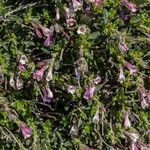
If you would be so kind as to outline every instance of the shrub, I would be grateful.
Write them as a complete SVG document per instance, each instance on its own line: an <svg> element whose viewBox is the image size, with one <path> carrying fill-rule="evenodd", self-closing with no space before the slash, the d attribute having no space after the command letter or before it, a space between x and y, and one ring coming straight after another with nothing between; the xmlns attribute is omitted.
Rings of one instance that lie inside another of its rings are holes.
<svg viewBox="0 0 150 150"><path fill-rule="evenodd" d="M47 150L56 149L67 150L78 149L82 150L99 149L117 149L146 150L150 149L150 119L149 115L150 109L150 93L149 89L150 59L150 35L149 0L134 0L130 2L126 0L47 0L32 1L24 0L14 1L7 0L0 2L0 79L1 86L0 103L0 149L9 149L14 150L18 149Z"/></svg>

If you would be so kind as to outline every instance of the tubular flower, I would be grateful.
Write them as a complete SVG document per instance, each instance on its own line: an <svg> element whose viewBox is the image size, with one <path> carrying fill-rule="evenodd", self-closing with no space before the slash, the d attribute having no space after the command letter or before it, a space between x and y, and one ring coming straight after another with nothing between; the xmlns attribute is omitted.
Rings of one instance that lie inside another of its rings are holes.
<svg viewBox="0 0 150 150"><path fill-rule="evenodd" d="M42 34L40 30L37 28L33 29L35 30L36 35L38 38L42 38Z"/></svg>
<svg viewBox="0 0 150 150"><path fill-rule="evenodd" d="M87 31L87 29L85 25L81 25L83 26L78 27L77 34L81 34L84 35Z"/></svg>
<svg viewBox="0 0 150 150"><path fill-rule="evenodd" d="M96 85L100 83L101 82L101 78L102 77L98 76L94 79L93 80L93 81Z"/></svg>
<svg viewBox="0 0 150 150"><path fill-rule="evenodd" d="M150 93L145 90L141 92L140 91L141 101L141 105L142 109L145 109L149 107L150 103Z"/></svg>
<svg viewBox="0 0 150 150"><path fill-rule="evenodd" d="M122 4L128 8L131 12L136 12L137 8L137 7L134 3L130 2L127 0L123 0L122 3Z"/></svg>
<svg viewBox="0 0 150 150"><path fill-rule="evenodd" d="M146 144L142 143L140 145L140 150L149 150L150 148L150 144Z"/></svg>
<svg viewBox="0 0 150 150"><path fill-rule="evenodd" d="M86 88L86 90L83 97L84 99L89 100L93 97L95 89L95 86L93 85L88 85Z"/></svg>
<svg viewBox="0 0 150 150"><path fill-rule="evenodd" d="M21 130L22 134L24 138L25 139L29 138L31 135L31 129L26 127L24 124L20 124L19 126Z"/></svg>
<svg viewBox="0 0 150 150"><path fill-rule="evenodd" d="M52 98L53 98L53 94L49 87L46 87L42 89L42 96L43 102L51 102Z"/></svg>
<svg viewBox="0 0 150 150"><path fill-rule="evenodd" d="M138 147L137 142L134 141L130 141L130 150L138 150Z"/></svg>
<svg viewBox="0 0 150 150"><path fill-rule="evenodd" d="M99 107L97 106L96 112L92 120L93 123L98 123L99 121Z"/></svg>
<svg viewBox="0 0 150 150"><path fill-rule="evenodd" d="M75 72L77 80L80 80L81 78L81 71L77 69L76 68Z"/></svg>
<svg viewBox="0 0 150 150"><path fill-rule="evenodd" d="M72 125L70 132L70 134L75 135L79 134L78 133L78 129L76 125L74 125L76 124Z"/></svg>
<svg viewBox="0 0 150 150"><path fill-rule="evenodd" d="M54 31L54 29L52 25L50 29L49 29L45 27L42 28L43 34L44 34L46 38L44 42L44 43L45 46L49 46L52 42L52 35Z"/></svg>
<svg viewBox="0 0 150 150"><path fill-rule="evenodd" d="M75 26L73 25L77 22L76 21L73 16L73 14L69 8L65 8L65 14L66 22L68 27Z"/></svg>
<svg viewBox="0 0 150 150"><path fill-rule="evenodd" d="M130 74L135 74L137 71L134 65L130 64L129 62L125 61L124 63L125 67L129 70Z"/></svg>
<svg viewBox="0 0 150 150"><path fill-rule="evenodd" d="M39 81L42 79L45 69L44 65L40 70L36 70L33 74L33 78L38 80Z"/></svg>
<svg viewBox="0 0 150 150"><path fill-rule="evenodd" d="M135 133L125 132L125 134L128 138L129 137L130 140L136 142L137 142L138 138L139 138L139 134Z"/></svg>
<svg viewBox="0 0 150 150"><path fill-rule="evenodd" d="M26 69L25 66L26 65L20 64L19 63L18 70L22 72L23 71Z"/></svg>
<svg viewBox="0 0 150 150"><path fill-rule="evenodd" d="M76 87L71 85L68 85L67 88L67 92L73 94L75 93L76 89Z"/></svg>
<svg viewBox="0 0 150 150"><path fill-rule="evenodd" d="M131 122L130 122L128 113L126 113L124 118L124 122L123 123L124 127L129 128L131 127Z"/></svg>
<svg viewBox="0 0 150 150"><path fill-rule="evenodd" d="M21 79L20 80L18 75L16 78L16 89L20 90L21 89L23 88L23 83Z"/></svg>
<svg viewBox="0 0 150 150"><path fill-rule="evenodd" d="M101 7L103 3L103 0L95 0L95 4L97 7Z"/></svg>
<svg viewBox="0 0 150 150"><path fill-rule="evenodd" d="M23 65L24 65L28 62L28 58L24 55L23 54L20 58L19 63Z"/></svg>
<svg viewBox="0 0 150 150"><path fill-rule="evenodd" d="M119 49L122 54L126 53L128 50L128 48L125 43L119 43Z"/></svg>
<svg viewBox="0 0 150 150"><path fill-rule="evenodd" d="M46 80L48 81L52 80L53 76L52 72L52 68L51 66L48 70L48 72L46 76Z"/></svg>
<svg viewBox="0 0 150 150"><path fill-rule="evenodd" d="M120 67L120 71L118 81L119 82L122 84L125 80L125 78L122 67Z"/></svg>
<svg viewBox="0 0 150 150"><path fill-rule="evenodd" d="M15 84L14 75L12 72L10 75L9 85L14 88L15 88Z"/></svg>
<svg viewBox="0 0 150 150"><path fill-rule="evenodd" d="M60 19L60 13L59 8L56 8L56 17L55 17L57 21Z"/></svg>
<svg viewBox="0 0 150 150"><path fill-rule="evenodd" d="M72 0L72 3L74 11L81 10L82 8L82 4L80 3L76 0Z"/></svg>

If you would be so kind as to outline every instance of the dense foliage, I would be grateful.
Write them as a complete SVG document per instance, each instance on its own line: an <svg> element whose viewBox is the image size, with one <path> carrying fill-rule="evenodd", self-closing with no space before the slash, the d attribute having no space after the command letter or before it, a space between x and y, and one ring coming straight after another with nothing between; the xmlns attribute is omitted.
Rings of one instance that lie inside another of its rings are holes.
<svg viewBox="0 0 150 150"><path fill-rule="evenodd" d="M133 150L150 150L150 20L149 13L150 0L132 0L132 2L125 0L19 0L1 0L0 3L0 102L0 149L5 150L18 150L16 149L27 150L86 150L111 150L109 149L120 150L130 149Z"/></svg>

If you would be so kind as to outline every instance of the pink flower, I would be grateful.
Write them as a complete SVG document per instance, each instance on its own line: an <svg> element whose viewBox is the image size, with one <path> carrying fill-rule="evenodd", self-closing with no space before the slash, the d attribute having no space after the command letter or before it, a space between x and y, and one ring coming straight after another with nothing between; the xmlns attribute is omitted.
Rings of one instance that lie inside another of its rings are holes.
<svg viewBox="0 0 150 150"><path fill-rule="evenodd" d="M101 7L103 3L103 0L95 0L95 4L97 7Z"/></svg>
<svg viewBox="0 0 150 150"><path fill-rule="evenodd" d="M86 88L86 90L83 97L84 99L89 100L93 97L95 89L95 86L93 85L88 85Z"/></svg>
<svg viewBox="0 0 150 150"><path fill-rule="evenodd" d="M42 38L42 34L38 28L35 28L35 32L38 38Z"/></svg>
<svg viewBox="0 0 150 150"><path fill-rule="evenodd" d="M25 66L26 65L20 64L19 63L18 70L22 72L23 71L26 69Z"/></svg>
<svg viewBox="0 0 150 150"><path fill-rule="evenodd" d="M14 88L15 88L15 84L14 75L12 72L10 75L9 85Z"/></svg>
<svg viewBox="0 0 150 150"><path fill-rule="evenodd" d="M31 135L31 129L26 127L25 126L24 124L20 124L19 126L23 135L24 139L26 139L30 137Z"/></svg>
<svg viewBox="0 0 150 150"><path fill-rule="evenodd" d="M42 78L45 70L45 67L42 67L41 69L34 72L33 74L33 78L38 80L39 82Z"/></svg>
<svg viewBox="0 0 150 150"><path fill-rule="evenodd" d="M137 71L134 65L130 64L129 62L125 61L124 63L125 67L129 70L130 74L135 74Z"/></svg>
<svg viewBox="0 0 150 150"><path fill-rule="evenodd" d="M75 26L73 25L77 22L76 21L73 16L73 14L69 8L65 8L65 14L66 22L68 27Z"/></svg>
<svg viewBox="0 0 150 150"><path fill-rule="evenodd" d="M122 67L120 67L120 71L118 81L122 84L125 80L125 78Z"/></svg>
<svg viewBox="0 0 150 150"><path fill-rule="evenodd" d="M70 17L71 18L66 18L66 22L68 27L75 26L73 25L77 22L76 21L74 18Z"/></svg>
<svg viewBox="0 0 150 150"><path fill-rule="evenodd" d="M125 43L119 43L119 49L122 54L126 53L128 50L128 48Z"/></svg>
<svg viewBox="0 0 150 150"><path fill-rule="evenodd" d="M133 3L127 1L129 0L123 0L122 3L122 4L128 8L131 12L136 12L137 8L137 6Z"/></svg>
<svg viewBox="0 0 150 150"><path fill-rule="evenodd" d="M49 36L51 35L47 36L46 40L45 38L44 44L45 46L49 46L51 42L51 37Z"/></svg>
<svg viewBox="0 0 150 150"><path fill-rule="evenodd" d="M126 137L127 135L131 141L137 142L138 138L139 138L139 134L135 133L131 133L126 131L125 133Z"/></svg>
<svg viewBox="0 0 150 150"><path fill-rule="evenodd" d="M133 141L130 141L130 150L138 150L137 142Z"/></svg>
<svg viewBox="0 0 150 150"><path fill-rule="evenodd" d="M46 87L42 89L42 96L43 102L51 102L51 101L53 98L53 94L49 87Z"/></svg>
<svg viewBox="0 0 150 150"><path fill-rule="evenodd" d="M150 149L150 145L149 144L145 144L144 143L140 144L140 150L149 150Z"/></svg>

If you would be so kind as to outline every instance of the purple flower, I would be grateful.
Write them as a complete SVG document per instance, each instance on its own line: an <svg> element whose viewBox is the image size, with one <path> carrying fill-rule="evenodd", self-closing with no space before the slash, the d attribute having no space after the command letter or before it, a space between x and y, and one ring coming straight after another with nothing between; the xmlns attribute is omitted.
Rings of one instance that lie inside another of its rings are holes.
<svg viewBox="0 0 150 150"><path fill-rule="evenodd" d="M22 134L24 138L25 139L29 138L31 135L31 129L26 127L25 126L24 124L20 124L19 126L21 130Z"/></svg>
<svg viewBox="0 0 150 150"><path fill-rule="evenodd" d="M135 74L137 71L134 65L130 64L129 62L125 61L124 63L125 67L129 70L130 74Z"/></svg>
<svg viewBox="0 0 150 150"><path fill-rule="evenodd" d="M39 82L42 78L45 70L45 67L43 67L39 70L36 70L33 74L33 78L38 80Z"/></svg>
<svg viewBox="0 0 150 150"><path fill-rule="evenodd" d="M89 100L93 97L95 89L95 86L93 85L88 85L86 88L86 90L83 97L84 99Z"/></svg>
<svg viewBox="0 0 150 150"><path fill-rule="evenodd" d="M130 141L130 150L138 150L138 147L137 142L134 141Z"/></svg>
<svg viewBox="0 0 150 150"><path fill-rule="evenodd" d="M75 71L77 79L78 80L82 79L81 78L81 71L77 69Z"/></svg>
<svg viewBox="0 0 150 150"><path fill-rule="evenodd" d="M47 36L46 40L45 38L44 44L45 46L49 46L51 42L51 37L49 36L51 35Z"/></svg>
<svg viewBox="0 0 150 150"><path fill-rule="evenodd" d="M119 49L122 54L126 53L128 50L128 48L126 44L124 43L119 43Z"/></svg>
<svg viewBox="0 0 150 150"><path fill-rule="evenodd" d="M134 3L130 2L127 0L123 0L122 3L122 4L128 8L131 12L136 12L137 8L137 7Z"/></svg>
<svg viewBox="0 0 150 150"><path fill-rule="evenodd" d="M121 10L120 15L120 19L125 20L129 19L128 18L126 15L126 14L125 10Z"/></svg>
<svg viewBox="0 0 150 150"><path fill-rule="evenodd" d="M52 98L53 98L53 94L49 87L46 87L42 89L42 96L43 102L51 102Z"/></svg>

